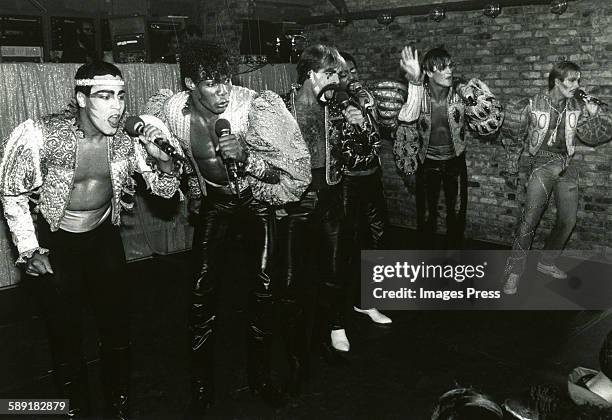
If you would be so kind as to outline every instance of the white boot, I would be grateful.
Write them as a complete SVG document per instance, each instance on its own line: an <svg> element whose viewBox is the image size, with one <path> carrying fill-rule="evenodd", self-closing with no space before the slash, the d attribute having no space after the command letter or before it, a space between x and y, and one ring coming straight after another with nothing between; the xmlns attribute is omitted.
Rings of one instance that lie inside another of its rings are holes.
<svg viewBox="0 0 612 420"><path fill-rule="evenodd" d="M354 306L354 310L359 313L365 314L369 316L373 322L380 324L389 324L393 321L387 316L383 314L374 308L368 309L361 309Z"/></svg>
<svg viewBox="0 0 612 420"><path fill-rule="evenodd" d="M340 329L336 330L331 330L331 343L333 348L339 351L344 352L348 352L350 349L350 344L347 337L344 329Z"/></svg>

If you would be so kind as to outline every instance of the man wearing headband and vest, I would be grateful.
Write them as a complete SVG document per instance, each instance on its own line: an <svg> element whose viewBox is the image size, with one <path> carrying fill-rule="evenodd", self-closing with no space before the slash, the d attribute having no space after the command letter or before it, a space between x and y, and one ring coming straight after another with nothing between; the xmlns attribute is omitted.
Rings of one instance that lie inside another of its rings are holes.
<svg viewBox="0 0 612 420"><path fill-rule="evenodd" d="M437 227L438 205L440 191L444 193L446 212L447 247L458 248L462 245L465 226L467 199L467 172L465 154L466 145L465 134L466 127L478 135L485 136L493 134L500 128L504 117L501 107L486 85L478 79L471 79L467 84L453 78L454 64L449 53L441 47L432 49L426 53L421 66L418 59L418 51L406 46L401 55L400 67L409 83L408 97L398 116L400 126L397 131L396 141L408 143L404 149L412 152L413 166L416 176L417 227L425 236L426 245L432 246ZM412 172L409 179L414 180Z"/></svg>
<svg viewBox="0 0 612 420"><path fill-rule="evenodd" d="M201 207L192 204L191 209L199 211L193 245L194 276L190 314L192 399L188 414L197 417L202 416L213 402L214 341L216 325L217 293L223 279L220 274L221 266L236 264L236 258L222 253L230 226L250 237L247 242L255 247L256 264L248 268L250 290L248 301L250 318L247 335L247 360L248 380L251 391L271 406L282 404L282 396L270 382L271 335L273 326L275 285L272 281L272 270L277 261L274 242L275 220L274 206L297 200L310 183L309 156L298 127L279 96L269 91L258 92L231 84L232 71L226 52L220 47L199 42L188 42L182 47L180 64L181 74L186 90L176 94L164 89L151 98L147 105L147 112L160 117L180 143L190 160L188 183L191 203L201 203Z"/></svg>
<svg viewBox="0 0 612 420"><path fill-rule="evenodd" d="M167 198L174 196L180 184L177 177L180 166L153 144L151 140L168 137L155 127L146 124L139 140L132 139L122 131L126 92L121 72L113 65L102 61L80 66L75 76L75 98L77 106L74 112L48 115L37 120L27 120L16 128L5 143L0 168L0 194L6 219L19 253L18 263L23 265L27 275L24 280L40 298L48 329L55 379L63 397L70 399L71 415L87 417L90 408L86 377L87 366L83 358L81 316L84 299L91 299L99 331L101 370L106 407L104 417L125 418L128 414L128 398L130 347L128 318L129 306L128 285L124 277L125 255L118 227L122 209L132 207L130 196L134 194L135 183L131 176L135 170L141 173L152 193Z"/></svg>
<svg viewBox="0 0 612 420"><path fill-rule="evenodd" d="M527 182L526 199L521 219L513 245L513 251L506 264L503 289L505 294L516 294L519 280L525 269L528 251L531 247L537 225L548 205L550 197L554 191L557 213L556 222L545 243L544 252L537 266L539 272L557 279L566 279L568 275L555 264L555 260L560 254L571 234L576 222L578 203L578 170L570 161L575 151L576 137L589 146L601 144L612 139L612 122L609 114L605 113L587 95L586 102L573 96L579 93L580 67L573 62L563 61L554 65L549 75L548 90L530 99L524 99L507 108L508 119L503 127L504 135L516 146L515 161L519 159L523 148L522 142L527 139L531 163L530 175ZM511 167L518 168L516 161Z"/></svg>

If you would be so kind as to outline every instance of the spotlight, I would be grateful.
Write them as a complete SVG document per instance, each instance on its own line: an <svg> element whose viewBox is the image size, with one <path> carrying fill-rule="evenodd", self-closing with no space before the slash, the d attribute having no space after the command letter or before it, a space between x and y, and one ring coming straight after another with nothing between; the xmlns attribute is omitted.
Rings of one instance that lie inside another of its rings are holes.
<svg viewBox="0 0 612 420"><path fill-rule="evenodd" d="M492 3L485 7L486 8L482 11L484 15L494 19L495 18L500 15L501 11L501 7L500 7L499 3Z"/></svg>
<svg viewBox="0 0 612 420"><path fill-rule="evenodd" d="M445 17L445 12L444 8L435 7L430 13L430 18L435 21L438 22L442 21Z"/></svg>
<svg viewBox="0 0 612 420"><path fill-rule="evenodd" d="M377 21L379 24L386 25L391 24L389 23L393 22L394 18L389 12L383 12L377 16Z"/></svg>
<svg viewBox="0 0 612 420"><path fill-rule="evenodd" d="M567 9L569 3L565 0L552 0L550 5L550 9L552 13L560 15L564 13Z"/></svg>

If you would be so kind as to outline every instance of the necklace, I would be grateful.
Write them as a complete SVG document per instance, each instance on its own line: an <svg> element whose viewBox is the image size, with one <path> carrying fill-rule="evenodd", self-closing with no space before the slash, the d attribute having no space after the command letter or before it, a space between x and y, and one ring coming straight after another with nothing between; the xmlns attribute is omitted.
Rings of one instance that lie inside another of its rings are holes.
<svg viewBox="0 0 612 420"><path fill-rule="evenodd" d="M558 113L557 114L557 119L554 130L553 131L547 143L548 146L552 146L555 143L559 126L562 120L562 117L565 112L567 108L567 100L565 100L565 102L563 110L559 111L552 103L553 102L549 100L549 104L552 110L553 110Z"/></svg>

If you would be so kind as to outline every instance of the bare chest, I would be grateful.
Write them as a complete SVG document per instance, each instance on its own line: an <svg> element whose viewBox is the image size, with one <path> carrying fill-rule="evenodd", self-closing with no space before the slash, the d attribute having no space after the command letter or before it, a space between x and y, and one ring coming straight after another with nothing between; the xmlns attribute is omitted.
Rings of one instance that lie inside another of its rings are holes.
<svg viewBox="0 0 612 420"><path fill-rule="evenodd" d="M108 143L106 140L97 142L91 142L87 140L81 140L78 146L79 150L77 157L77 165L75 173L75 182L77 183L89 180L94 180L101 181L110 179L110 174L108 154Z"/></svg>
<svg viewBox="0 0 612 420"><path fill-rule="evenodd" d="M193 156L203 176L209 181L220 184L225 183L227 179L227 175L223 161L219 153L217 153L218 147L218 138L215 133L212 124L207 124L199 118L192 118L190 124L190 145Z"/></svg>

